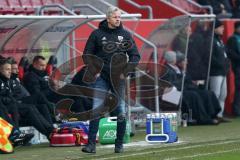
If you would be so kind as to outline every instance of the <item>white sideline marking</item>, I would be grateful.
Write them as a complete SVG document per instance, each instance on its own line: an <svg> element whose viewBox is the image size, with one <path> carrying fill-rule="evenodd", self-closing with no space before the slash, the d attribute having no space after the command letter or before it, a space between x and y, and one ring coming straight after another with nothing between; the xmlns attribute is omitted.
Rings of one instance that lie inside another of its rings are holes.
<svg viewBox="0 0 240 160"><path fill-rule="evenodd" d="M159 148L159 145L163 146L167 146L177 144L184 143L184 141L180 141L173 143L149 143L145 141L139 141L137 142L133 142L125 144L124 145L125 148L133 147L138 146L136 147L141 147L154 146L158 145ZM112 145L104 145L97 147L100 148L113 148L114 146L114 144L110 144Z"/></svg>
<svg viewBox="0 0 240 160"><path fill-rule="evenodd" d="M209 143L199 144L201 145L188 146L180 148L166 149L159 151L157 151L158 153L166 151L175 151L185 149L196 148L206 146L219 145L223 144L227 144L235 142L240 142L240 140L235 141L237 140L232 141L234 140L228 140L230 141L220 142L215 143L211 143L207 144ZM104 158L100 158L97 160L101 160L116 159L130 157L136 156L150 154L154 152L152 151L147 151L149 152L145 152L130 154L128 155L116 156Z"/></svg>
<svg viewBox="0 0 240 160"><path fill-rule="evenodd" d="M219 154L231 152L235 151L239 151L240 149L239 147L239 149L225 150L214 152L205 153L201 154L197 154L189 156L178 157L168 158L163 160L177 160L186 158L190 158L199 157L197 158L201 157L211 155Z"/></svg>

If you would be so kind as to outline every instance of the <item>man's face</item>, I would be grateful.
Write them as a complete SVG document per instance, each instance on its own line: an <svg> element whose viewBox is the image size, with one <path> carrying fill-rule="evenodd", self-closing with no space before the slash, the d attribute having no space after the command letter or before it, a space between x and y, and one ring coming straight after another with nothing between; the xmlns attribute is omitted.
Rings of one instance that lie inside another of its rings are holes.
<svg viewBox="0 0 240 160"><path fill-rule="evenodd" d="M37 60L34 64L33 62L33 67L38 70L43 71L46 69L46 61L41 59L38 59L38 62Z"/></svg>
<svg viewBox="0 0 240 160"><path fill-rule="evenodd" d="M9 79L10 79L11 75L11 64L5 64L1 66L0 69L0 73L5 77Z"/></svg>
<svg viewBox="0 0 240 160"><path fill-rule="evenodd" d="M18 74L19 73L18 66L17 64L12 64L11 67L11 72L15 74Z"/></svg>
<svg viewBox="0 0 240 160"><path fill-rule="evenodd" d="M121 22L121 13L118 9L118 11L113 12L111 16L107 18L107 20L109 28L113 28L112 29L119 27Z"/></svg>
<svg viewBox="0 0 240 160"><path fill-rule="evenodd" d="M215 33L218 35L223 35L224 31L224 26L223 25L219 26L219 27L215 29Z"/></svg>

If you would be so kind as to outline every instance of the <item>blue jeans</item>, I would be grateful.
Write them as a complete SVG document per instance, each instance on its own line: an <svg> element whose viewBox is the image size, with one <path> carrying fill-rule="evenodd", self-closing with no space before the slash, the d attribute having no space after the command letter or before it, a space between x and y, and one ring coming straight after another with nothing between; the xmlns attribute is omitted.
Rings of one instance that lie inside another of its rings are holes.
<svg viewBox="0 0 240 160"><path fill-rule="evenodd" d="M126 106L125 102L123 98L125 97L125 80L120 80L119 82L119 86L113 87L111 83L112 82L107 81L104 79L100 77L98 77L95 82L95 83L91 85L91 87L96 89L105 91L106 92L110 91L118 97L118 103L116 107L110 114L112 116L117 116L117 138L116 143L118 144L122 144L122 143L126 128ZM99 124L99 118L95 118L97 119L90 120L89 131L88 138L89 136L88 143L89 144L95 144L96 135L98 130ZM104 98L95 98L99 96L97 94L95 95L94 93L93 105L93 109L100 106L103 102L104 104ZM118 88L117 89L117 90L114 89Z"/></svg>
<svg viewBox="0 0 240 160"><path fill-rule="evenodd" d="M112 82L107 81L104 79L100 77L98 77L95 82L95 83L91 85L92 88L100 90L107 92L111 91L111 93L115 94L118 99L118 103L115 109L111 112L111 116L115 116L124 115L126 114L126 105L124 99L123 99L125 95L125 82L124 80L120 80L119 87L115 86L119 89L115 90L114 88L111 83ZM94 94L93 104L92 108L94 109L98 107L103 103L104 103L104 99L105 99L107 95L105 95L105 98L101 97L102 98L95 98L99 96L95 93Z"/></svg>

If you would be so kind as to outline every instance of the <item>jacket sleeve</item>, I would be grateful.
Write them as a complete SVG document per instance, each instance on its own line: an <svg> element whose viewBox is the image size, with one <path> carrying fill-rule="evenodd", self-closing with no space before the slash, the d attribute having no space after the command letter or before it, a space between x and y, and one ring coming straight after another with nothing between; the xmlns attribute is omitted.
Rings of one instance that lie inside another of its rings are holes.
<svg viewBox="0 0 240 160"><path fill-rule="evenodd" d="M218 48L216 40L214 40L213 44L213 48L211 60L211 65L213 68L213 65L216 69L217 68L222 66L221 61L219 61L218 50Z"/></svg>
<svg viewBox="0 0 240 160"><path fill-rule="evenodd" d="M30 94L34 94L40 92L41 92L41 88L39 82L33 77L27 76L29 77L24 77L24 85L29 92Z"/></svg>
<svg viewBox="0 0 240 160"><path fill-rule="evenodd" d="M97 43L96 38L96 31L93 31L89 37L87 41L84 49L83 54L94 54L96 50L96 41Z"/></svg>
<svg viewBox="0 0 240 160"><path fill-rule="evenodd" d="M135 68L138 64L141 58L137 48L136 44L134 40L130 34L129 32L128 34L130 42L131 40L132 45L130 49L128 49L127 54L129 58L128 63L128 65L124 68L123 73L126 77L128 74L128 73L133 72Z"/></svg>
<svg viewBox="0 0 240 160"><path fill-rule="evenodd" d="M229 52L227 52L230 59L234 61L240 61L240 51L238 50L238 46L236 38L232 37L227 41L227 51Z"/></svg>
<svg viewBox="0 0 240 160"><path fill-rule="evenodd" d="M129 38L132 43L132 47L129 49L127 53L129 57L129 62L132 63L138 64L140 60L140 58L141 58L137 48L136 44L134 40L130 34L129 32Z"/></svg>

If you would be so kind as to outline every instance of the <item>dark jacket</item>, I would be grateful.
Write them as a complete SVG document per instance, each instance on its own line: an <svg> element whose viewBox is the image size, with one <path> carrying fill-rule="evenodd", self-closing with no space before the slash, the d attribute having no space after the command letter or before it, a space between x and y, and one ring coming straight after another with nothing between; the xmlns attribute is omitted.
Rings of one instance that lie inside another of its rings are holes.
<svg viewBox="0 0 240 160"><path fill-rule="evenodd" d="M167 73L161 78L169 82L173 85L180 91L181 91L183 78L183 74L181 73L178 74L171 66L167 64L166 66L167 68ZM193 83L191 77L187 74L186 76L185 74L184 80L185 78L184 86L184 90L198 89L196 88L198 87L194 84Z"/></svg>
<svg viewBox="0 0 240 160"><path fill-rule="evenodd" d="M13 98L13 96L12 91L10 87L10 83L9 79L0 74L0 98L2 102L4 105L8 105L12 103L12 102L16 102L15 98Z"/></svg>
<svg viewBox="0 0 240 160"><path fill-rule="evenodd" d="M20 100L25 97L30 96L29 92L23 87L19 80L15 77L11 76L11 78L9 82L12 93L14 98L18 100Z"/></svg>
<svg viewBox="0 0 240 160"><path fill-rule="evenodd" d="M240 68L240 34L236 33L235 33L228 39L227 43L227 47L228 55L231 61L233 69L234 68Z"/></svg>
<svg viewBox="0 0 240 160"><path fill-rule="evenodd" d="M210 76L226 76L229 70L230 64L230 62L227 56L226 50L222 40L221 41L221 37L215 34L214 36L213 43L213 47L211 61Z"/></svg>
<svg viewBox="0 0 240 160"><path fill-rule="evenodd" d="M213 10L214 15L215 14L219 14L222 13L221 2L220 0L198 0L198 3L202 5L208 5L212 6Z"/></svg>
<svg viewBox="0 0 240 160"><path fill-rule="evenodd" d="M125 54L129 56L129 60L128 62L134 63L138 63L140 59L140 56L135 43L131 36L131 34L123 28L122 24L118 27L115 29L110 29L106 20L104 20L99 24L99 28L92 32L87 42L83 53L84 55L89 54L94 55L98 57L103 61L104 65L102 69L101 74L102 78L109 78L110 72L110 64L112 56L117 53L121 53ZM124 42L129 42L129 46L128 47L124 47L123 43L126 43Z"/></svg>
<svg viewBox="0 0 240 160"><path fill-rule="evenodd" d="M48 77L46 72L42 71L40 71L31 66L30 65L29 70L24 76L23 80L23 84L27 90L28 90L31 95L36 93L40 92L46 95L50 92L50 89L48 83Z"/></svg>

